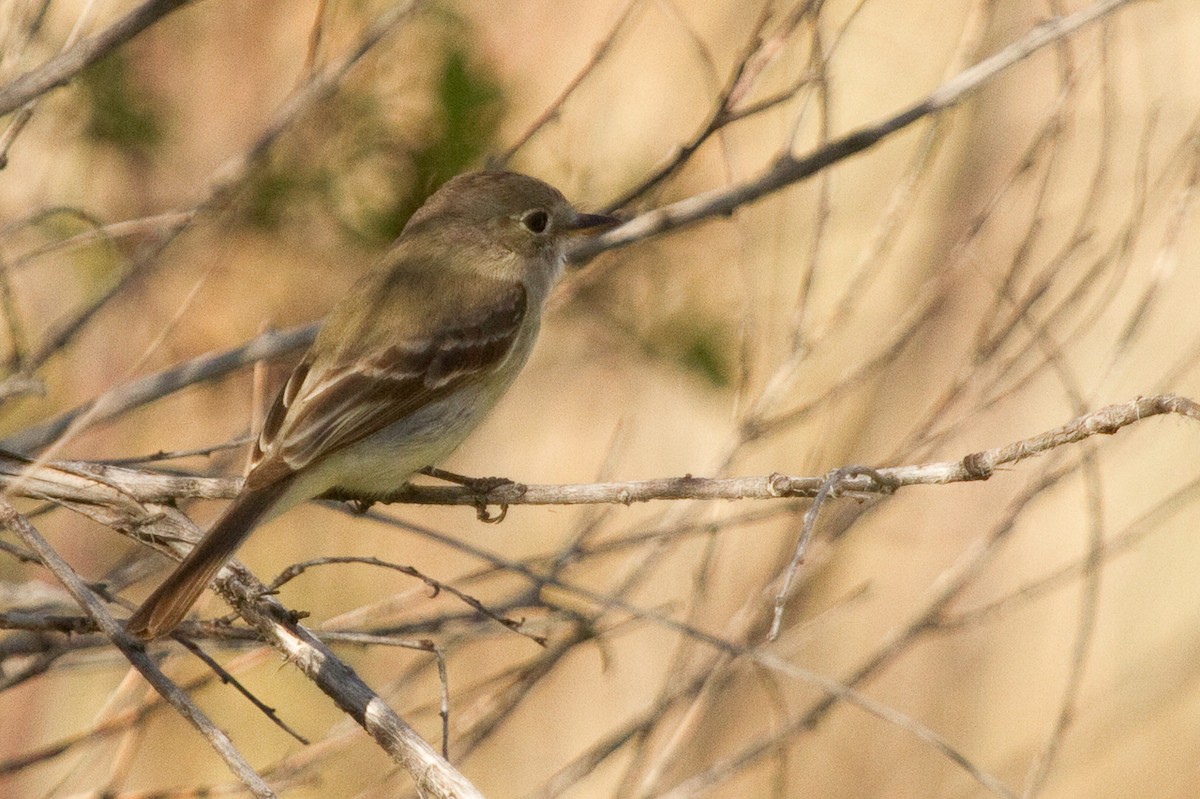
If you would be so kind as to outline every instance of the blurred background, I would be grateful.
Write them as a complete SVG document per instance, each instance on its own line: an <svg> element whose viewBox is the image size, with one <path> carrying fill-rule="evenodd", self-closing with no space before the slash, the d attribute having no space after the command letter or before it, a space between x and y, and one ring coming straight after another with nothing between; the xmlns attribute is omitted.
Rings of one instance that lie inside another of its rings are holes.
<svg viewBox="0 0 1200 799"><path fill-rule="evenodd" d="M447 658L451 760L489 797L891 796L1194 797L1200 782L1199 428L1164 416L1000 470L989 482L910 488L883 500L836 499L824 508L777 641L766 640L779 579L796 545L808 501L660 502L628 507L512 507L501 525L481 525L470 508L388 506L363 519L315 502L259 529L240 557L265 580L303 559L352 554L408 565L466 592L546 641L544 646L401 573L357 564L316 567L281 588L281 600L318 628L433 641ZM142 376L320 318L441 181L464 170L500 163L555 183L581 208L635 213L758 176L787 150L800 156L857 127L888 118L1049 19L1091 6L1083 0L780 2L650 0L411 3L337 0L241 3L189 3L40 101L8 146L0 187L4 380L0 446L42 452L33 427ZM900 465L952 459L1038 434L1103 405L1167 391L1199 398L1200 5L1187 0L1129 4L990 80L965 103L732 214L602 255L559 287L532 362L489 420L443 468L540 484L729 475L820 475L843 464ZM11 797L140 796L151 790L238 792L220 759L98 638L29 633L7 620L0 647L0 793ZM215 639L199 643L312 744L299 744L176 644L151 648L190 691L284 796L360 798L413 795L413 780L272 650ZM294 351L140 404L56 442L55 458L148 459L144 467L207 475L239 475L247 436L299 353ZM6 0L0 4L0 86L51 58L77 34L100 31L137 5L127 0ZM77 514L24 501L37 526L80 573L137 602L167 569L166 559ZM432 654L390 646L337 645L337 651L431 741L440 744L438 668ZM1 611L76 612L47 571L0 550ZM382 20L389 25L329 92L295 110L287 104L318 75L343 65ZM854 689L862 699L832 701L825 679ZM221 503L182 506L203 526ZM198 611L211 618L228 610L210 595Z"/></svg>

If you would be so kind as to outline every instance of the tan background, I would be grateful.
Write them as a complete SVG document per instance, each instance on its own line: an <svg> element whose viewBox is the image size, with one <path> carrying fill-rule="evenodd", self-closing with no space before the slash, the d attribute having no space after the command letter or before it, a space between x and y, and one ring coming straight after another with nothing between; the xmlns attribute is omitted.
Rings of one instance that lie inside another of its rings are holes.
<svg viewBox="0 0 1200 799"><path fill-rule="evenodd" d="M616 608L556 587L508 609L529 582L424 536L317 507L299 509L258 532L241 557L266 577L304 557L359 554L412 565L520 618L551 640L549 651L490 622L455 620L469 609L398 574L356 565L318 568L286 587L281 598L322 624L362 604L389 602L345 623L438 641L448 651L453 731L464 737L535 667L590 619L589 641L571 646L472 751L455 737L450 756L489 797L533 796L572 759L646 716L651 723L569 788L566 796L759 796L983 796L989 791L907 723L840 705L813 727L794 726L825 693L802 675L719 655L664 617L841 681L878 656L881 668L857 689L936 734L1011 791L1058 797L1194 796L1200 783L1200 582L1195 500L1200 428L1164 417L1003 471L986 483L908 489L859 516L846 499L826 510L779 643L763 641L776 580L798 537L804 503L660 503L630 508L512 508L503 525L481 526L469 509L392 508L387 513L542 570L580 535L585 539L562 579L604 594L637 580ZM816 474L849 463L887 465L949 459L1033 435L1100 406L1166 390L1200 398L1196 172L1200 151L1200 5L1186 0L1140 3L1009 70L938 121L935 151L917 163L934 127L928 120L808 181L719 219L603 256L561 288L530 366L484 427L445 465L455 471L548 483L713 474ZM568 85L627 12L607 54L512 163L594 210L638 183L702 128L755 27L758 10L736 2L493 2L431 4L360 63L338 95L291 125L229 205L203 216L40 371L48 394L4 405L4 436L134 377L321 315L376 255L433 178L421 158L453 132L442 82L459 56L478 125L469 167L515 142ZM244 152L303 78L317 8L312 2L238 3L209 0L177 12L121 50L124 69L47 95L0 173L0 250L6 263L88 228L76 215L30 220L37 211L69 205L106 224L187 208L202 198L221 165ZM959 70L1084 2L827 2L787 37L752 87L748 103L787 89L823 62L824 93L811 80L775 109L725 128L639 209L754 177L790 142L795 152L903 109ZM276 654L211 646L223 662L315 744L301 747L226 687L206 687L196 696L252 759L298 797L406 796L412 783ZM226 783L229 775L195 732L164 709L145 722L0 779L0 794L31 797ZM59 659L47 674L0 694L0 757L10 757L90 729L118 707L146 698L113 650L91 649ZM67 457L116 458L213 445L246 432L256 400L250 369L189 389L65 442ZM40 256L11 274L16 307L31 345L124 273L145 235ZM429 655L376 646L338 650L432 741L438 738L436 674ZM113 533L60 511L36 522L84 575L98 580L141 550ZM1010 519L1012 527L935 629L901 635L938 585ZM333 0L323 8L318 66L341 59L382 5ZM56 53L85 4L51 3L42 33L0 64L5 81ZM742 423L816 402L832 385L843 388L802 420L746 442ZM854 378L936 292L938 309L885 363ZM1055 570L1086 560L1092 535L1108 543L1098 569L1036 589ZM204 473L237 473L242 450L170 464ZM46 572L2 558L0 580L26 590ZM11 43L34 2L2 4ZM184 653L165 662L180 680L205 669ZM1032 500L1026 494L1050 468L1073 470ZM107 134L96 128L126 104L136 119ZM662 698L707 673L705 687L666 707ZM763 29L769 37L794 9L779 3ZM97 27L132 6L98 3ZM645 542L636 536L701 523L684 534ZM794 372L783 367L799 341L811 351ZM762 756L709 772L764 742ZM1004 598L993 614L952 621ZM609 553L587 546L635 539ZM1082 634L1082 676L1071 676ZM269 370L273 391L287 364Z"/></svg>

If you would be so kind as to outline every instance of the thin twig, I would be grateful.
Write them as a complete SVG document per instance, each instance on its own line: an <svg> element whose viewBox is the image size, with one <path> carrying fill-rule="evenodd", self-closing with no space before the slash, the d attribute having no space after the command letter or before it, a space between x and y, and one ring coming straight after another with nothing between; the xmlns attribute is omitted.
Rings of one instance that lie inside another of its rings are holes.
<svg viewBox="0 0 1200 799"><path fill-rule="evenodd" d="M244 697L270 721L302 745L307 745L311 742L282 719L273 707L267 705L250 691L242 682L235 677L197 644L185 635L177 631L171 637L205 664L221 682L231 686Z"/></svg>
<svg viewBox="0 0 1200 799"><path fill-rule="evenodd" d="M319 325L312 324L280 331L269 331L238 347L221 352L202 355L160 372L142 377L115 387L95 399L67 411L50 420L28 427L0 442L0 447L24 453L37 451L53 442L82 417L87 416L89 426L113 418L130 410L163 398L192 385L224 376L250 363L284 356L307 347L315 337Z"/></svg>
<svg viewBox="0 0 1200 799"><path fill-rule="evenodd" d="M599 42L588 61L567 84L555 100L551 102L527 129L505 151L494 158L492 166L502 169L534 136L559 115L563 106L583 82L607 56L622 30L632 17L633 11L642 4L642 0L629 0L606 36Z"/></svg>
<svg viewBox="0 0 1200 799"><path fill-rule="evenodd" d="M419 791L443 799L483 799L482 794L406 722L344 662L268 595L267 588L246 571L235 566L216 582L218 590L260 634L295 665L344 711L352 716L394 761L405 768L417 784Z"/></svg>
<svg viewBox="0 0 1200 799"><path fill-rule="evenodd" d="M128 660L167 701L204 736L230 769L254 795L263 799L273 799L275 793L237 750L228 736L207 717L178 686L163 673L141 645L126 633L117 620L112 617L103 603L29 522L6 501L0 499L0 524L16 533L30 549L34 550L72 596Z"/></svg>
<svg viewBox="0 0 1200 799"><path fill-rule="evenodd" d="M424 574L414 567L402 564L391 563L374 557L360 556L330 556L303 561L290 565L268 586L273 592L312 567L337 564L365 564L393 570L420 580L436 592L446 591L466 604L480 614L515 632L519 633L542 646L546 645L545 637L532 634L524 630L524 621L507 618L490 610L478 599L467 594L454 586Z"/></svg>
<svg viewBox="0 0 1200 799"><path fill-rule="evenodd" d="M805 179L850 156L871 148L917 121L959 104L999 74L1042 49L1113 13L1134 0L1101 0L1071 15L1050 20L1035 27L1023 37L985 60L963 71L908 108L884 120L865 126L835 139L828 144L803 157L785 153L757 177L731 187L707 192L646 212L610 231L579 243L569 255L574 264L584 263L602 252L626 246L666 232L685 228L710 218L730 215L739 208Z"/></svg>
<svg viewBox="0 0 1200 799"><path fill-rule="evenodd" d="M40 66L21 75L0 87L0 117L51 90L65 85L84 69L102 58L168 14L188 4L192 0L148 0L100 33L80 40L71 47Z"/></svg>
<svg viewBox="0 0 1200 799"><path fill-rule="evenodd" d="M435 505L564 505L610 503L629 504L654 500L727 500L814 497L827 478L773 474L762 476L706 478L688 476L637 481L550 485L505 483L484 492L465 486L408 485L385 497L371 497L372 501ZM988 480L1000 468L1099 435L1108 435L1153 416L1171 413L1200 421L1200 405L1186 397L1164 394L1111 405L1080 416L1057 428L992 449L971 453L955 460L877 469L877 478L864 476L842 480L840 493L861 496L887 494L904 487ZM240 479L179 476L84 462L54 462L31 468L29 460L0 452L0 485L15 495L117 508L133 503L162 503L184 498L231 498L240 488ZM323 498L342 501L361 499L358 495L331 492Z"/></svg>
<svg viewBox="0 0 1200 799"><path fill-rule="evenodd" d="M865 466L848 466L833 470L823 481L803 519L802 532L798 539L794 553L784 573L780 587L775 598L772 623L767 635L767 641L776 641L779 635L786 606L797 570L803 562L814 533L817 519L825 500L837 495L847 480L862 476L875 480L879 485L879 491L886 491L894 488L877 469Z"/></svg>

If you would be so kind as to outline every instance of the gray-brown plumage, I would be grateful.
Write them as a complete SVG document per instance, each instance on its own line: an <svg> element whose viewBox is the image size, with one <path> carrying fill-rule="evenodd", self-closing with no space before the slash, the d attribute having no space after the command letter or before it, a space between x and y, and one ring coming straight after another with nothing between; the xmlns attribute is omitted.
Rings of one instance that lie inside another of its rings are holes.
<svg viewBox="0 0 1200 799"><path fill-rule="evenodd" d="M557 190L542 182L516 173L491 171L465 174L448 182L415 213L391 250L333 309L309 352L304 356L270 409L255 448L244 488L195 548L129 619L126 630L145 639L167 634L179 623L212 579L258 524L329 490L368 498L392 492L420 468L436 463L457 446L493 406L526 361L538 331L544 301L562 269L566 245L571 235L613 226L615 219L577 213Z"/></svg>

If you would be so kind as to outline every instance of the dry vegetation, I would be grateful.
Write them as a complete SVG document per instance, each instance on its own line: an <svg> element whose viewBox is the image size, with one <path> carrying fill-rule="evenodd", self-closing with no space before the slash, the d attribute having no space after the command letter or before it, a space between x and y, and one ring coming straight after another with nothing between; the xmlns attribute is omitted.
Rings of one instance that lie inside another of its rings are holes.
<svg viewBox="0 0 1200 799"><path fill-rule="evenodd" d="M507 2L8 0L0 7L0 288L5 370L0 379L0 447L38 460L0 454L0 793L7 797L278 796L696 797L799 796L1194 797L1200 780L1200 538L1200 412L1200 249L1200 5L1191 0L976 0ZM210 596L177 638L138 649L116 624L167 568L159 549L202 528L236 487L248 434L317 320L441 179L491 162L553 181L581 206L629 216L559 289L532 363L487 423L444 468L517 480L486 499L496 526L477 521L478 496L434 482L362 517L331 501L298 509L258 531L239 559L279 592L272 602L249 571L224 580L220 600Z"/></svg>

